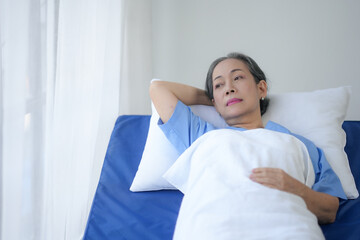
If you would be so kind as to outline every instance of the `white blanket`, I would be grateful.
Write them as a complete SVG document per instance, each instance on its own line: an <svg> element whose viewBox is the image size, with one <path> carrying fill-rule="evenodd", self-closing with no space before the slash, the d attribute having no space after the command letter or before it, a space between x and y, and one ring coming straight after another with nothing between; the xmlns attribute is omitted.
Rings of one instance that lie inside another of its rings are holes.
<svg viewBox="0 0 360 240"><path fill-rule="evenodd" d="M179 213L174 234L174 239L217 239L324 239L322 232L318 224L316 216L308 210L303 199L296 195L263 186L250 180L249 176L253 168L260 167L266 167L281 168L293 177L310 187L314 184L314 173L312 164L305 145L296 138L290 135L264 129L249 130L244 132L227 129L210 131L193 143L191 147L184 152L164 176L170 183L183 192L184 196Z"/></svg>

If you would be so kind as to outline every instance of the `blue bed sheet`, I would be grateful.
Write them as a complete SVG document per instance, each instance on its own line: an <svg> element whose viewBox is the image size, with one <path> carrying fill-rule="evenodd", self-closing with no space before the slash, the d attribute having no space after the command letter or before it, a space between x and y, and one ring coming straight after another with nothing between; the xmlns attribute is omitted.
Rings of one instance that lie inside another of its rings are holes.
<svg viewBox="0 0 360 240"><path fill-rule="evenodd" d="M142 240L151 239L157 239L164 240L172 238L178 212L183 195L178 191L172 190L136 193L128 191L137 170L143 151L149 126L150 116L124 115L118 118L110 139L99 182L94 198L83 239L87 240L112 239ZM327 240L338 239L360 239L360 199L341 202L336 223L321 226ZM358 189L360 189L360 121L347 121L342 125L347 134L347 144L345 150L348 155L351 168L355 178Z"/></svg>

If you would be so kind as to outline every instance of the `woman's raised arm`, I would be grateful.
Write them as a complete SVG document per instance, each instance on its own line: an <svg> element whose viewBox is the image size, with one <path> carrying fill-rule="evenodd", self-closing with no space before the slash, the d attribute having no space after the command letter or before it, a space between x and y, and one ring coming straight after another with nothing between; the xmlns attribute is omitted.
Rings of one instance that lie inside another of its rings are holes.
<svg viewBox="0 0 360 240"><path fill-rule="evenodd" d="M178 100L182 101L185 105L199 105L197 104L206 105L212 105L211 100L207 96L204 90L199 89L191 86L173 82L159 81L153 81L150 86L149 90L151 99L162 121L165 123L169 120L173 113L177 104Z"/></svg>

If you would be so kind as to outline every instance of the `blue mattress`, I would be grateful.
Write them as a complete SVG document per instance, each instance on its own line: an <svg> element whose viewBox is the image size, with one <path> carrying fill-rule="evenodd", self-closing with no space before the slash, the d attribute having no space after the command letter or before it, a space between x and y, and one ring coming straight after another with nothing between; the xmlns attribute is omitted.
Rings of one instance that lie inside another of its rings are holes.
<svg viewBox="0 0 360 240"><path fill-rule="evenodd" d="M90 240L109 239L123 239L134 240L159 239L164 240L172 238L178 212L183 195L178 191L173 190L133 193L129 189L138 167L145 144L149 126L150 116L126 115L120 116L117 120L110 139L99 182L94 198L84 235L84 239ZM321 226L326 239L360 239L360 198L341 202L336 221L335 223ZM360 189L360 121L345 121L343 127L347 134L347 144L345 148L349 158L349 162L356 182L357 188Z"/></svg>

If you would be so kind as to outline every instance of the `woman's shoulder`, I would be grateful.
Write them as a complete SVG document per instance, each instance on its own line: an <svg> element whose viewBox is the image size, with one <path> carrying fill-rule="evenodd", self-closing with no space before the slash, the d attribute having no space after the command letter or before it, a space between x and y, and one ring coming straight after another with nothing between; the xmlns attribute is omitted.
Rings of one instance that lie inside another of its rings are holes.
<svg viewBox="0 0 360 240"><path fill-rule="evenodd" d="M309 139L299 134L295 133L294 133L284 126L278 123L272 121L268 121L265 127L266 129L280 132L284 133L289 134L295 137L301 141L305 144L309 151L312 150L314 150L313 151L317 149L317 146Z"/></svg>

